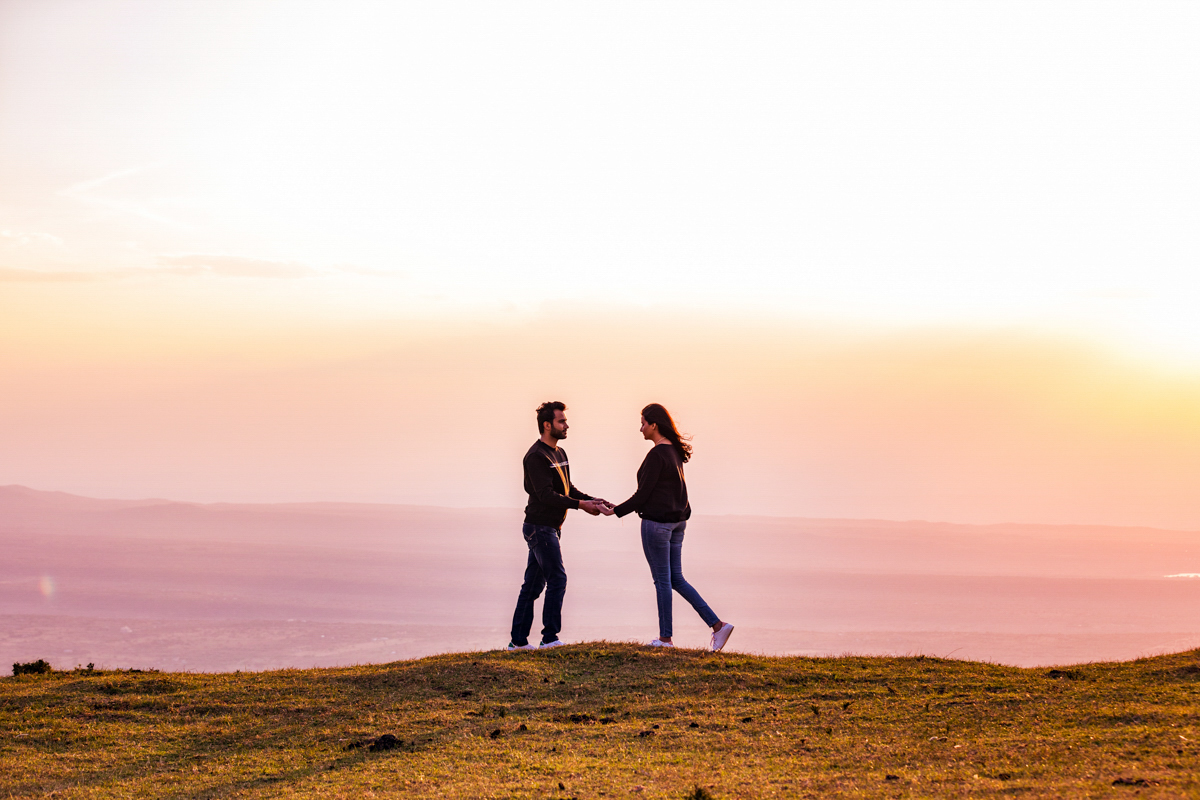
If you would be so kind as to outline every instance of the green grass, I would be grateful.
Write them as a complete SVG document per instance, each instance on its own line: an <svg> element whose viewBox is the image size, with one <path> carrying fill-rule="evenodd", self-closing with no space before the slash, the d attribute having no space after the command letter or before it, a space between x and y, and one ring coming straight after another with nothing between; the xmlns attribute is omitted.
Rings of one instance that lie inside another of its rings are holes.
<svg viewBox="0 0 1200 800"><path fill-rule="evenodd" d="M223 674L184 674L76 671L0 679L0 797L333 797L742 798L765 797L1200 797L1200 651L1122 663L1088 665L1055 671L926 658L778 658L593 643L540 652L459 654L352 668ZM398 748L376 752L363 745L388 732L403 741ZM1118 778L1145 784L1113 786Z"/></svg>

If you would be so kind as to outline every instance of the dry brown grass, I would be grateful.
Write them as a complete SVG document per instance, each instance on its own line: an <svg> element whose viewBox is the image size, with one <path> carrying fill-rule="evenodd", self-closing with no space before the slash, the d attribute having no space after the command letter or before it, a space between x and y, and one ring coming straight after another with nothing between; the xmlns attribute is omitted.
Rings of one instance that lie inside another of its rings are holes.
<svg viewBox="0 0 1200 800"><path fill-rule="evenodd" d="M79 671L0 679L0 796L111 797L666 797L754 797L1174 797L1199 795L1200 651L1123 663L1090 665L1055 671L926 658L781 658L655 650L626 644L590 643L541 652L456 654L382 665L270 673L184 674ZM372 751L368 745L385 733L402 741L397 748Z"/></svg>

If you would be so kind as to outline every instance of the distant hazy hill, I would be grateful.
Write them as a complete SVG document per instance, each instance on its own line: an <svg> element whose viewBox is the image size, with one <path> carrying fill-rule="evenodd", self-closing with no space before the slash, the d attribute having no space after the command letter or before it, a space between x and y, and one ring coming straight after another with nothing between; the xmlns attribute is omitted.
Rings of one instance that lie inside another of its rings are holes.
<svg viewBox="0 0 1200 800"><path fill-rule="evenodd" d="M67 666L99 659L105 663L199 669L352 663L503 644L526 557L518 509L470 509L334 503L278 504L200 504L155 500L100 500L10 486L0 489L0 606L9 621L0 628L0 663L45 657ZM917 522L697 516L688 526L684 571L716 610L739 626L731 647L762 652L928 652L1027 664L1128 657L1200 644L1200 581L1163 576L1200 571L1200 534L1142 528L1012 525L972 526ZM569 580L564 637L649 640L656 632L653 590L640 548L637 519L594 519L575 511L563 529ZM676 628L683 644L701 645L707 633L688 605L676 600Z"/></svg>

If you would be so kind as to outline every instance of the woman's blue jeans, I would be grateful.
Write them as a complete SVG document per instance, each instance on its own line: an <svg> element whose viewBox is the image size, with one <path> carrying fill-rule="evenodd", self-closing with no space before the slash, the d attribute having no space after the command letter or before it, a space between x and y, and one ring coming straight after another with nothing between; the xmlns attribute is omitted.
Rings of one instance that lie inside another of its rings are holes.
<svg viewBox="0 0 1200 800"><path fill-rule="evenodd" d="M656 591L659 622L659 638L664 639L673 637L672 622L672 590L676 591L693 606L708 627L713 625L720 620L698 593L685 579L682 572L681 557L686 521L674 523L663 523L642 519L641 532L643 548L653 578Z"/></svg>

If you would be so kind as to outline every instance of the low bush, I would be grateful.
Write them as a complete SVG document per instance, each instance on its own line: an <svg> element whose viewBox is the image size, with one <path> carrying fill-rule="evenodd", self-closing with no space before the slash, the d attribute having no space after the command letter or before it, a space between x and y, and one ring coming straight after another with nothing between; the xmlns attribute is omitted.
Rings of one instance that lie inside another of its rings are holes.
<svg viewBox="0 0 1200 800"><path fill-rule="evenodd" d="M12 670L14 676L38 674L47 674L53 671L49 663L42 659L36 661L23 663L13 663Z"/></svg>

